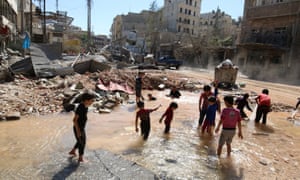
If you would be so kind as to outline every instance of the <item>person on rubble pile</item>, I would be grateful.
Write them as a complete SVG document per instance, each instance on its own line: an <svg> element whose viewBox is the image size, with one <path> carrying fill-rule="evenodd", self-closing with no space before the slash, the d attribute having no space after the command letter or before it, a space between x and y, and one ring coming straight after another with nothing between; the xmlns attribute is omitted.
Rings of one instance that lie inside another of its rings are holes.
<svg viewBox="0 0 300 180"><path fill-rule="evenodd" d="M261 94L256 97L255 99L257 104L258 104L256 112L255 123L259 123L259 122L262 116L263 117L262 124L266 124L267 119L267 115L271 110L271 99L269 95L269 90L267 89L263 89Z"/></svg>
<svg viewBox="0 0 300 180"><path fill-rule="evenodd" d="M8 26L3 24L2 19L1 17L0 22L0 55L5 52L6 44L7 39L8 41L9 34L9 30Z"/></svg>
<svg viewBox="0 0 300 180"><path fill-rule="evenodd" d="M135 81L135 85L136 97L136 103L137 103L144 99L142 95L142 80L145 75L145 73L143 72L138 72L138 75Z"/></svg>
<svg viewBox="0 0 300 180"><path fill-rule="evenodd" d="M80 150L79 151L79 156L78 163L86 161L83 159L84 151L86 143L86 136L85 129L86 123L88 119L87 118L88 107L94 102L95 97L96 96L90 93L83 93L81 97L81 102L79 106L77 107L74 118L73 119L73 129L76 140L76 143L73 148L69 153L70 155L75 156L76 156L76 149Z"/></svg>
<svg viewBox="0 0 300 180"><path fill-rule="evenodd" d="M160 107L162 106L160 105L153 109L145 109L144 107L144 103L143 101L139 101L137 104L137 105L139 109L136 113L135 125L135 129L137 133L139 131L138 124L138 119L142 120L141 121L140 125L141 131L141 136L143 136L143 139L146 140L147 140L150 133L151 126L150 123L150 113L154 111L158 110L159 106Z"/></svg>

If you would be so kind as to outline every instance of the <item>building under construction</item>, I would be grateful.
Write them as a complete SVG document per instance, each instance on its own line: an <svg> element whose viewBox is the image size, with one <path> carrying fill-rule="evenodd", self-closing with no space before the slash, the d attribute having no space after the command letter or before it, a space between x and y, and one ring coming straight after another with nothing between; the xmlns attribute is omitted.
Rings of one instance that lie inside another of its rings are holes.
<svg viewBox="0 0 300 180"><path fill-rule="evenodd" d="M272 81L282 77L286 79L293 80L293 83L299 83L300 75L299 69L300 51L300 0L245 0L244 9L244 18L242 28L242 34L240 43L238 47L238 54L236 58L236 62L244 72L254 78L267 80L273 77Z"/></svg>

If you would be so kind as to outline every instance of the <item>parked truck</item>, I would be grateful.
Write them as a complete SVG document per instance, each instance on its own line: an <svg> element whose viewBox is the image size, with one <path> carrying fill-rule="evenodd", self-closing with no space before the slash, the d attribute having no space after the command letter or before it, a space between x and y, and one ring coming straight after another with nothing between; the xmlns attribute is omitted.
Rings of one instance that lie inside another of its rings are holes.
<svg viewBox="0 0 300 180"><path fill-rule="evenodd" d="M171 56L162 56L154 63L158 66L165 66L169 68L173 67L177 69L179 69L179 68L183 63L183 61L181 60L177 60L175 57Z"/></svg>

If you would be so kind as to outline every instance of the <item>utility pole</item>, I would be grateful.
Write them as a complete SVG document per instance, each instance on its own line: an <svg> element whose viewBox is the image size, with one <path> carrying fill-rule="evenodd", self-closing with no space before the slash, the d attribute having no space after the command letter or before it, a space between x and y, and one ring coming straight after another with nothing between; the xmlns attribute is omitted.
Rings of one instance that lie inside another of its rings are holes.
<svg viewBox="0 0 300 180"><path fill-rule="evenodd" d="M90 48L91 42L91 1L93 0L87 0L87 6L88 10L87 8L88 13L87 18L87 32L88 30L87 38L88 42L87 43L87 48Z"/></svg>
<svg viewBox="0 0 300 180"><path fill-rule="evenodd" d="M21 15L21 33L24 33L24 1L22 1L24 0L20 1L20 5Z"/></svg>
<svg viewBox="0 0 300 180"><path fill-rule="evenodd" d="M43 23L44 21L43 28L43 42L46 43L46 0L43 1L44 5L43 11L44 9L43 14Z"/></svg>
<svg viewBox="0 0 300 180"><path fill-rule="evenodd" d="M58 0L56 0L56 12L58 15Z"/></svg>
<svg viewBox="0 0 300 180"><path fill-rule="evenodd" d="M33 0L30 0L30 37L32 37L32 24L33 18L32 9L32 4L33 6L32 1Z"/></svg>

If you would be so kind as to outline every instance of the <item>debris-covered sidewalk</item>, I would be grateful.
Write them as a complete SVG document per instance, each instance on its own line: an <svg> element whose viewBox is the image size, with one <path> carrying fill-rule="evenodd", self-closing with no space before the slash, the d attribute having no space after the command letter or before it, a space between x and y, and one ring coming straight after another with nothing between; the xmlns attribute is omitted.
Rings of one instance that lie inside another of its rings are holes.
<svg viewBox="0 0 300 180"><path fill-rule="evenodd" d="M0 108L0 117L7 120L14 119L18 119L22 116L33 114L38 114L42 115L56 113L64 110L71 111L75 106L69 106L75 104L80 94L86 90L94 91L98 97L94 105L98 112L111 112L112 109L120 103L126 103L129 99L129 95L133 93L135 88L135 80L138 70L122 70L112 69L114 70L93 73L77 74L63 77L57 76L50 79L31 79L21 75L16 75L14 81L0 84L0 100L2 105ZM167 88L171 88L176 86L178 89L192 91L198 90L202 87L200 82L193 81L189 78L178 74L172 71L146 70L146 74L143 87L149 90L161 90Z"/></svg>

